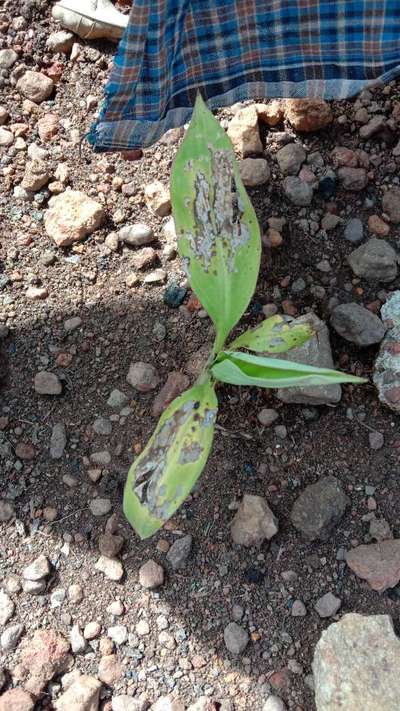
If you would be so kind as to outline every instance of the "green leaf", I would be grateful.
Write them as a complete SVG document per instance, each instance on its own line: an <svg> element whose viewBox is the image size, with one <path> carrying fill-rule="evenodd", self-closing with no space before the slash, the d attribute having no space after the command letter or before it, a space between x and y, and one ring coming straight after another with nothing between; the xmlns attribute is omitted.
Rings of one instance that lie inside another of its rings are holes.
<svg viewBox="0 0 400 711"><path fill-rule="evenodd" d="M189 129L175 159L171 180L171 190L173 214L178 241L178 247L192 288L213 321L217 332L217 349L221 348L228 334L244 313L254 292L260 265L261 244L259 228L256 216L241 179L230 139L198 95Z"/></svg>
<svg viewBox="0 0 400 711"><path fill-rule="evenodd" d="M186 498L200 475L207 461L212 445L218 404L212 384L208 381L201 385L197 385L184 393L173 402L162 415L153 434L146 447L130 468L125 488L123 506L125 516L142 539L149 537L154 533L171 517Z"/></svg>
<svg viewBox="0 0 400 711"><path fill-rule="evenodd" d="M250 354L237 352L222 352L211 369L213 376L220 381L231 384L263 387L268 388L281 388L305 386L314 386L344 383L364 383L365 379L328 369L314 367L279 359L256 356Z"/></svg>
<svg viewBox="0 0 400 711"><path fill-rule="evenodd" d="M276 315L265 320L259 326L244 333L228 346L229 350L234 350L240 348L245 348L254 352L273 353L282 353L301 345L315 335L315 331L311 323L300 323L286 316Z"/></svg>

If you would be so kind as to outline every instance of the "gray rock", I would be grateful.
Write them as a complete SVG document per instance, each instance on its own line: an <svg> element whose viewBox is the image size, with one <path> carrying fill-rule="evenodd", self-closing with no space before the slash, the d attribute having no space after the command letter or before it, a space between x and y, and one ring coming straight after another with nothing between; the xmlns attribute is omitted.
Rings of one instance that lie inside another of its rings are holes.
<svg viewBox="0 0 400 711"><path fill-rule="evenodd" d="M112 711L144 711L144 706L142 702L138 699L133 698L127 695L121 695L117 696L113 696L111 703Z"/></svg>
<svg viewBox="0 0 400 711"><path fill-rule="evenodd" d="M129 398L121 391L117 389L113 389L107 401L108 406L114 409L121 409L129 402Z"/></svg>
<svg viewBox="0 0 400 711"><path fill-rule="evenodd" d="M248 633L245 629L235 622L231 622L225 627L224 632L224 641L227 648L232 654L237 655L241 654L246 647L249 641L249 637Z"/></svg>
<svg viewBox="0 0 400 711"><path fill-rule="evenodd" d="M81 632L79 624L74 624L70 632L70 641L72 652L75 654L79 654L84 652L86 648L87 643Z"/></svg>
<svg viewBox="0 0 400 711"><path fill-rule="evenodd" d="M391 618L385 615L367 616L352 613L344 615L340 621L331 625L323 632L315 650L313 665L315 692L316 711L360 710L365 711L398 711L400 694L400 677L399 673L400 641L395 634Z"/></svg>
<svg viewBox="0 0 400 711"><path fill-rule="evenodd" d="M342 184L342 187L347 190L354 192L358 192L364 189L368 185L368 180L367 171L363 168L341 167L337 173L339 180Z"/></svg>
<svg viewBox="0 0 400 711"><path fill-rule="evenodd" d="M302 207L311 205L313 195L313 190L311 186L296 176L289 176L284 179L283 188L286 196L294 205Z"/></svg>
<svg viewBox="0 0 400 711"><path fill-rule="evenodd" d="M34 582L39 581L48 576L50 572L50 565L48 560L46 556L42 554L29 565L24 569L22 575L25 580L34 581Z"/></svg>
<svg viewBox="0 0 400 711"><path fill-rule="evenodd" d="M141 566L139 573L139 581L142 587L149 589L154 589L159 587L163 584L164 580L164 569L158 564L154 560L150 560Z"/></svg>
<svg viewBox="0 0 400 711"><path fill-rule="evenodd" d="M46 587L46 581L42 580L34 581L27 580L23 582L23 592L27 594L34 595L39 595L45 591Z"/></svg>
<svg viewBox="0 0 400 711"><path fill-rule="evenodd" d="M112 507L110 499L104 498L95 498L90 501L89 506L90 510L94 516L98 517L106 515L110 512Z"/></svg>
<svg viewBox="0 0 400 711"><path fill-rule="evenodd" d="M62 458L67 442L67 438L65 425L62 423L57 423L53 426L51 435L50 446L50 457L53 459L58 459Z"/></svg>
<svg viewBox="0 0 400 711"><path fill-rule="evenodd" d="M348 258L348 262L351 268L356 275L366 279L367 281L387 283L393 281L397 275L397 263L398 259L395 251L388 242L382 239L372 238L351 253Z"/></svg>
<svg viewBox="0 0 400 711"><path fill-rule="evenodd" d="M57 395L61 394L62 390L61 382L60 381L56 374L50 372L44 371L40 371L35 375L34 384L35 391L39 394L50 395Z"/></svg>
<svg viewBox="0 0 400 711"><path fill-rule="evenodd" d="M278 532L278 520L270 509L266 500L262 497L254 495L245 494L232 523L231 534L234 543L248 547L255 546L260 546L265 539L269 540Z"/></svg>
<svg viewBox="0 0 400 711"><path fill-rule="evenodd" d="M333 360L329 338L329 334L327 326L313 312L296 319L297 323L311 323L314 328L316 335L301 346L292 349L287 353L279 354L280 359L287 360L324 368L333 368ZM277 393L279 399L286 403L293 403L310 405L337 404L341 398L341 389L340 385L327 385L325 386L291 388L283 389L279 389Z"/></svg>
<svg viewBox="0 0 400 711"><path fill-rule="evenodd" d="M15 514L15 512L14 508L11 503L8 502L4 500L0 500L0 522L3 523L7 522L13 518Z"/></svg>
<svg viewBox="0 0 400 711"><path fill-rule="evenodd" d="M10 620L14 613L15 609L15 604L12 600L9 595L2 590L0 593L0 626L3 626Z"/></svg>
<svg viewBox="0 0 400 711"><path fill-rule="evenodd" d="M382 448L384 444L384 436L381 432L377 431L370 431L368 435L369 442L370 448L374 450L378 450Z"/></svg>
<svg viewBox="0 0 400 711"><path fill-rule="evenodd" d="M160 379L156 369L152 365L141 362L131 363L127 377L127 382L134 388L140 392L145 393L154 389L159 385Z"/></svg>
<svg viewBox="0 0 400 711"><path fill-rule="evenodd" d="M299 600L295 600L293 604L291 609L291 613L293 617L302 617L306 616L307 612L306 608L303 602L302 601L298 599Z"/></svg>
<svg viewBox="0 0 400 711"><path fill-rule="evenodd" d="M119 240L131 246L137 247L149 244L153 242L155 238L152 228L145 224L141 223L136 223L132 225L126 225L119 230L118 235Z"/></svg>
<svg viewBox="0 0 400 711"><path fill-rule="evenodd" d="M18 59L18 55L13 49L9 48L10 49L4 49L0 50L0 69L8 70L11 69Z"/></svg>
<svg viewBox="0 0 400 711"><path fill-rule="evenodd" d="M372 344L381 342L385 334L385 328L378 316L362 306L356 303L348 303L337 306L333 311L331 318L331 324L337 333L348 341L352 342L359 346L368 346Z"/></svg>
<svg viewBox="0 0 400 711"><path fill-rule="evenodd" d="M104 467L108 466L111 462L111 456L109 452L107 451L102 451L98 452L94 452L90 455L90 459L92 463L99 466Z"/></svg>
<svg viewBox="0 0 400 711"><path fill-rule="evenodd" d="M301 145L297 143L289 143L277 152L276 156L280 170L285 175L297 175L299 172L302 165L306 159L306 155L305 151Z"/></svg>
<svg viewBox="0 0 400 711"><path fill-rule="evenodd" d="M267 183L270 179L270 169L267 161L262 158L245 158L239 162L239 171L244 185L248 187L255 187Z"/></svg>
<svg viewBox="0 0 400 711"><path fill-rule="evenodd" d="M379 542L393 538L393 536L389 523L383 518L378 519L374 518L370 521L369 532L370 538Z"/></svg>
<svg viewBox="0 0 400 711"><path fill-rule="evenodd" d="M166 556L168 561L172 567L174 571L178 570L185 567L191 551L192 545L192 536L189 534L182 538L178 539L173 543Z"/></svg>
<svg viewBox="0 0 400 711"><path fill-rule="evenodd" d="M82 323L82 319L78 316L67 319L64 323L64 328L67 332L71 332L75 330L80 327Z"/></svg>
<svg viewBox="0 0 400 711"><path fill-rule="evenodd" d="M232 608L232 618L235 622L239 622L243 617L244 613L244 609L239 605L238 604L234 604Z"/></svg>
<svg viewBox="0 0 400 711"><path fill-rule="evenodd" d="M259 421L263 426L268 427L272 425L279 417L279 414L274 409L268 408L264 408L258 413L257 417Z"/></svg>
<svg viewBox="0 0 400 711"><path fill-rule="evenodd" d="M342 603L341 600L334 595L330 592L328 592L316 601L315 608L320 618L325 618L333 616L337 613L340 608Z"/></svg>
<svg viewBox="0 0 400 711"><path fill-rule="evenodd" d="M383 320L388 329L380 348L379 354L375 362L373 379L374 383L377 388L380 401L392 410L396 412L400 412L400 362L399 358L400 348L400 291L395 291L381 308L381 315Z"/></svg>
<svg viewBox="0 0 400 711"><path fill-rule="evenodd" d="M17 81L17 90L26 98L36 103L40 103L49 98L54 89L54 83L50 78L39 72L35 72L29 70Z"/></svg>
<svg viewBox="0 0 400 711"><path fill-rule="evenodd" d="M0 640L0 645L2 649L6 652L10 651L16 647L24 631L24 624L15 624L7 627L1 635Z"/></svg>
<svg viewBox="0 0 400 711"><path fill-rule="evenodd" d="M95 433L100 435L107 436L111 434L112 430L112 425L110 420L102 417L98 417L93 424L93 429Z"/></svg>
<svg viewBox="0 0 400 711"><path fill-rule="evenodd" d="M262 711L286 711L287 707L285 703L282 700L282 699L272 694L263 705Z"/></svg>
<svg viewBox="0 0 400 711"><path fill-rule="evenodd" d="M347 222L344 232L344 236L346 240L354 244L360 243L363 239L364 235L363 230L363 226L362 221L358 218L352 218Z"/></svg>
<svg viewBox="0 0 400 711"><path fill-rule="evenodd" d="M361 127L359 133L361 138L367 140L380 131L385 127L386 123L386 117L383 115L375 115L369 120L367 124Z"/></svg>
<svg viewBox="0 0 400 711"><path fill-rule="evenodd" d="M318 483L307 486L294 503L291 514L291 522L302 535L304 539L310 542L316 540L327 541L334 528L342 517L349 502L348 498L345 494L339 481L333 475L319 479Z"/></svg>
<svg viewBox="0 0 400 711"><path fill-rule="evenodd" d="M67 53L71 50L74 43L75 43L75 39L74 35L70 32L64 30L60 30L51 34L46 41L47 48L55 53Z"/></svg>
<svg viewBox="0 0 400 711"><path fill-rule="evenodd" d="M384 193L382 200L383 211L387 214L391 222L396 224L400 223L400 187L394 187Z"/></svg>

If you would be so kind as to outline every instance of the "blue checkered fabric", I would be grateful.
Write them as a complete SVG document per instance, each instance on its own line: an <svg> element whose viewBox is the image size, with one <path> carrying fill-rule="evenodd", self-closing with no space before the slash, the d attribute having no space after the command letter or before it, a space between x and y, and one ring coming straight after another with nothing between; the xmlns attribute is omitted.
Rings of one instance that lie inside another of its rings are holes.
<svg viewBox="0 0 400 711"><path fill-rule="evenodd" d="M157 141L168 129L182 125L189 120L198 90L211 108L226 106L245 99L255 99L301 97L346 98L379 81L388 82L400 73L400 0L134 0L128 26L119 46L100 115L88 138L97 151L115 151L148 146Z"/></svg>

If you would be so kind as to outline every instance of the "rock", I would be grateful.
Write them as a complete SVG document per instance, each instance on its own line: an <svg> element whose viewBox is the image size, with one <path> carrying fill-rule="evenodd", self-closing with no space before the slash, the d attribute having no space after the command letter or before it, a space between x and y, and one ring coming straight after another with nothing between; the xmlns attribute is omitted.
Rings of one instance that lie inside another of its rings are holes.
<svg viewBox="0 0 400 711"><path fill-rule="evenodd" d="M58 115L53 113L48 113L41 117L38 121L37 125L38 131L39 136L42 142L46 142L50 141L57 135L59 130L60 120Z"/></svg>
<svg viewBox="0 0 400 711"><path fill-rule="evenodd" d="M294 205L303 207L311 204L313 196L313 189L309 184L303 181L299 177L293 176L289 176L284 179L283 185L283 189L287 197Z"/></svg>
<svg viewBox="0 0 400 711"><path fill-rule="evenodd" d="M307 486L294 503L290 516L292 524L302 535L305 540L310 542L316 540L327 541L335 527L342 517L349 502L348 498L345 494L339 481L334 476L322 477L317 483Z"/></svg>
<svg viewBox="0 0 400 711"><path fill-rule="evenodd" d="M127 695L119 695L117 696L113 696L112 701L111 707L112 711L145 711L142 702L137 699L131 697Z"/></svg>
<svg viewBox="0 0 400 711"><path fill-rule="evenodd" d="M102 417L99 417L94 421L93 426L93 430L96 434L104 436L109 436L112 432L112 424L110 420Z"/></svg>
<svg viewBox="0 0 400 711"><path fill-rule="evenodd" d="M115 600L114 602L110 603L107 608L107 612L112 615L115 616L121 616L124 614L125 610L123 603L119 600Z"/></svg>
<svg viewBox="0 0 400 711"><path fill-rule="evenodd" d="M5 107L1 106L0 107L0 126L2 126L7 123L7 122L9 118L9 114Z"/></svg>
<svg viewBox="0 0 400 711"><path fill-rule="evenodd" d="M83 635L86 640L91 640L95 639L100 635L101 631L101 625L97 622L91 622L86 625L84 629Z"/></svg>
<svg viewBox="0 0 400 711"><path fill-rule="evenodd" d="M390 233L390 227L377 215L371 215L368 220L368 225L369 231L381 237L385 237Z"/></svg>
<svg viewBox="0 0 400 711"><path fill-rule="evenodd" d="M181 700L176 698L166 696L158 699L155 703L150 706L150 711L185 711L185 706Z"/></svg>
<svg viewBox="0 0 400 711"><path fill-rule="evenodd" d="M55 707L56 711L71 711L72 708L75 711L98 711L100 698L100 693L102 686L101 682L96 678L84 675L80 675L55 703Z"/></svg>
<svg viewBox="0 0 400 711"><path fill-rule="evenodd" d="M400 539L397 540L386 540L375 544L361 545L349 551L346 556L346 561L351 570L359 577L367 581L372 589L382 593L389 588L396 586L400 579Z"/></svg>
<svg viewBox="0 0 400 711"><path fill-rule="evenodd" d="M343 167L339 169L337 175L344 189L355 192L358 192L362 190L367 186L368 182L368 178L366 170L363 168L357 168Z"/></svg>
<svg viewBox="0 0 400 711"><path fill-rule="evenodd" d="M48 295L48 292L46 288L29 287L25 293L26 297L27 298L33 301L38 301L46 299Z"/></svg>
<svg viewBox="0 0 400 711"><path fill-rule="evenodd" d="M337 146L332 150L331 154L332 162L335 168L343 167L347 167L356 168L359 166L359 160L358 156L356 152L346 147L342 146Z"/></svg>
<svg viewBox="0 0 400 711"><path fill-rule="evenodd" d="M238 655L242 653L246 647L249 641L249 635L245 629L235 622L231 622L225 627L224 632L224 641L228 651L235 655Z"/></svg>
<svg viewBox="0 0 400 711"><path fill-rule="evenodd" d="M149 247L144 247L131 258L132 266L136 269L141 270L153 265L157 261L158 257L154 249Z"/></svg>
<svg viewBox="0 0 400 711"><path fill-rule="evenodd" d="M368 122L368 123L362 126L359 131L360 137L367 140L377 133L381 131L385 128L386 124L386 119L384 115L374 115Z"/></svg>
<svg viewBox="0 0 400 711"><path fill-rule="evenodd" d="M2 633L0 637L0 646L4 652L8 652L16 647L24 631L24 624L13 624L15 625L8 626Z"/></svg>
<svg viewBox="0 0 400 711"><path fill-rule="evenodd" d="M123 576L124 572L123 567L120 561L101 555L99 559L95 565L95 568L104 574L106 578L115 581L119 581Z"/></svg>
<svg viewBox="0 0 400 711"><path fill-rule="evenodd" d="M82 586L78 584L74 584L69 587L68 592L69 597L70 601L74 604L78 604L82 601L84 596Z"/></svg>
<svg viewBox="0 0 400 711"><path fill-rule="evenodd" d="M13 688L15 689L10 689L0 696L0 711L33 711L35 704L33 697L28 692L21 688Z"/></svg>
<svg viewBox="0 0 400 711"><path fill-rule="evenodd" d="M260 546L265 539L269 540L278 532L278 521L269 507L267 501L262 497L253 495L245 494L239 507L231 526L231 535L234 543L248 547L255 546Z"/></svg>
<svg viewBox="0 0 400 711"><path fill-rule="evenodd" d="M38 581L23 581L23 589L24 593L32 595L38 595L45 591L46 587L46 580L40 580Z"/></svg>
<svg viewBox="0 0 400 711"><path fill-rule="evenodd" d="M276 158L280 169L283 175L297 175L302 165L306 159L306 155L305 151L301 145L297 143L289 143L278 151L276 154Z"/></svg>
<svg viewBox="0 0 400 711"><path fill-rule="evenodd" d="M384 444L384 438L383 434L377 431L373 431L368 434L370 448L374 450L378 450L382 448Z"/></svg>
<svg viewBox="0 0 400 711"><path fill-rule="evenodd" d="M41 103L50 97L53 92L54 84L50 78L41 73L28 70L18 81L17 84L17 90L26 98L35 103Z"/></svg>
<svg viewBox="0 0 400 711"><path fill-rule="evenodd" d="M136 223L131 225L126 225L119 230L118 235L119 240L129 245L137 247L149 244L155 240L155 237L152 228L145 224L141 223Z"/></svg>
<svg viewBox="0 0 400 711"><path fill-rule="evenodd" d="M46 556L42 554L23 570L22 575L25 580L33 581L37 581L41 580L49 575L50 571L50 565L48 560Z"/></svg>
<svg viewBox="0 0 400 711"><path fill-rule="evenodd" d="M15 609L15 604L12 600L8 594L1 590L0 593L0 626L3 626L10 620L14 613Z"/></svg>
<svg viewBox="0 0 400 711"><path fill-rule="evenodd" d="M0 69L8 70L12 68L18 59L18 55L13 49L10 48L6 49L0 49Z"/></svg>
<svg viewBox="0 0 400 711"><path fill-rule="evenodd" d="M75 38L72 33L64 30L51 33L46 41L46 47L51 51L55 53L62 53L67 54L72 48L75 42Z"/></svg>
<svg viewBox="0 0 400 711"><path fill-rule="evenodd" d="M156 397L153 404L152 413L154 417L159 417L169 404L185 390L190 387L190 379L184 374L178 371L169 372L166 382Z"/></svg>
<svg viewBox="0 0 400 711"><path fill-rule="evenodd" d="M49 202L49 208L45 213L44 223L46 231L49 237L53 239L57 246L61 247L65 247L82 240L88 235L92 233L100 227L105 218L104 210L101 204L96 202L91 198L79 191L68 190L60 195L52 197Z"/></svg>
<svg viewBox="0 0 400 711"><path fill-rule="evenodd" d="M144 192L146 204L150 209L152 211L160 217L168 216L171 212L171 202L169 190L160 181L156 180L145 187Z"/></svg>
<svg viewBox="0 0 400 711"><path fill-rule="evenodd" d="M98 545L101 555L110 558L114 558L118 555L122 548L124 543L124 540L122 536L115 535L108 533L99 535Z"/></svg>
<svg viewBox="0 0 400 711"><path fill-rule="evenodd" d="M15 453L18 458L24 461L30 461L34 459L36 455L35 447L30 443L19 442L15 448Z"/></svg>
<svg viewBox="0 0 400 711"><path fill-rule="evenodd" d="M38 191L47 184L50 178L50 174L46 165L40 161L30 161L25 168L25 173L21 185L22 189L32 192L36 192Z"/></svg>
<svg viewBox="0 0 400 711"><path fill-rule="evenodd" d="M136 632L139 637L147 636L150 632L150 627L149 623L145 620L141 619L136 625L135 630Z"/></svg>
<svg viewBox="0 0 400 711"><path fill-rule="evenodd" d="M110 453L106 450L105 451L95 452L94 452L90 455L90 459L92 463L101 467L105 467L109 465L111 462L111 457Z"/></svg>
<svg viewBox="0 0 400 711"><path fill-rule="evenodd" d="M333 116L329 104L322 99L316 98L308 98L304 99L287 99L284 103L284 107L285 117L296 131L307 133L317 131L329 125L333 121Z"/></svg>
<svg viewBox="0 0 400 711"><path fill-rule="evenodd" d="M67 333L73 332L74 331L82 325L82 321L81 317L77 316L64 320L64 328Z"/></svg>
<svg viewBox="0 0 400 711"><path fill-rule="evenodd" d="M337 215L335 215L331 213L327 213L323 218L321 221L321 227L324 231L328 232L333 230L341 223L342 219Z"/></svg>
<svg viewBox="0 0 400 711"><path fill-rule="evenodd" d="M276 696L270 696L264 704L261 711L285 711L288 709L282 699Z"/></svg>
<svg viewBox="0 0 400 711"><path fill-rule="evenodd" d="M2 127L0 127L0 147L6 147L11 146L14 142L14 137L13 133L7 130Z"/></svg>
<svg viewBox="0 0 400 711"><path fill-rule="evenodd" d="M15 513L14 509L11 503L8 502L4 500L0 500L0 523L5 523L12 519L14 517Z"/></svg>
<svg viewBox="0 0 400 711"><path fill-rule="evenodd" d="M62 386L60 381L57 375L53 373L45 371L40 371L35 375L34 384L35 391L39 394L46 395L57 395L61 394L62 390Z"/></svg>
<svg viewBox="0 0 400 711"><path fill-rule="evenodd" d="M269 427L279 418L279 414L274 409L268 408L264 408L258 413L257 417L260 423L265 427Z"/></svg>
<svg viewBox="0 0 400 711"><path fill-rule="evenodd" d="M146 561L146 563L142 565L139 571L139 581L142 587L149 589L155 589L163 585L164 581L164 571L162 567L153 560Z"/></svg>
<svg viewBox="0 0 400 711"><path fill-rule="evenodd" d="M323 633L315 649L313 667L315 690L315 699L317 711L336 711L340 708L344 710L376 711L380 709L387 711L397 711L400 694L400 678L398 672L398 661L400 654L400 642L394 632L391 618L385 615L367 616L352 613L344 615L340 621L331 625Z"/></svg>
<svg viewBox="0 0 400 711"><path fill-rule="evenodd" d="M113 654L104 656L100 660L98 670L98 676L101 681L106 684L111 686L115 683L120 680L123 674L123 668L116 655Z"/></svg>
<svg viewBox="0 0 400 711"><path fill-rule="evenodd" d="M316 601L315 608L320 618L325 618L333 616L337 613L340 608L342 603L341 600L334 595L330 592L328 592Z"/></svg>
<svg viewBox="0 0 400 711"><path fill-rule="evenodd" d="M53 426L52 430L50 442L50 457L53 459L58 459L62 458L67 442L67 438L65 425L62 423L57 423Z"/></svg>
<svg viewBox="0 0 400 711"><path fill-rule="evenodd" d="M385 337L381 345L379 353L375 363L373 381L377 388L380 401L394 411L400 411L400 366L399 362L400 344L400 291L395 291L388 299L381 309L381 315L384 322L388 329Z"/></svg>
<svg viewBox="0 0 400 711"><path fill-rule="evenodd" d="M306 616L307 612L306 608L304 604L301 600L295 600L293 603L291 610L291 613L293 617L302 617Z"/></svg>
<svg viewBox="0 0 400 711"><path fill-rule="evenodd" d="M381 239L373 238L359 247L349 255L347 260L354 273L358 276L364 278L368 281L374 281L386 283L394 280L397 275L397 257L396 253L389 243Z"/></svg>
<svg viewBox="0 0 400 711"><path fill-rule="evenodd" d="M255 109L256 109L259 120L263 122L272 127L276 126L283 121L284 117L284 105L282 101L278 100L273 100L266 104L255 104Z"/></svg>
<svg viewBox="0 0 400 711"><path fill-rule="evenodd" d="M121 391L117 389L111 390L111 392L109 397L107 401L107 405L112 408L120 410L129 402L129 398Z"/></svg>
<svg viewBox="0 0 400 711"><path fill-rule="evenodd" d="M71 649L74 654L79 654L85 651L87 642L81 632L79 624L74 624L71 629L70 634L70 639Z"/></svg>
<svg viewBox="0 0 400 711"><path fill-rule="evenodd" d="M360 219L356 218L351 218L348 222L345 228L344 235L345 239L350 242L354 244L360 243L363 239L363 225Z"/></svg>
<svg viewBox="0 0 400 711"><path fill-rule="evenodd" d="M348 303L337 306L333 311L331 317L331 325L337 333L348 341L362 347L381 342L385 334L385 328L381 320L377 316L367 309L356 303Z"/></svg>
<svg viewBox="0 0 400 711"><path fill-rule="evenodd" d="M310 322L317 334L301 346L292 349L287 353L279 354L279 359L288 360L324 368L333 368L334 364L330 345L328 327L314 313L310 312L309 314L300 317L295 321L298 323ZM326 386L279 389L277 393L280 400L286 403L292 403L312 405L337 404L341 398L341 389L340 385L326 385Z"/></svg>
<svg viewBox="0 0 400 711"><path fill-rule="evenodd" d="M119 646L123 644L127 641L128 637L128 632L127 628L123 625L116 625L109 628L107 632L108 636L115 644Z"/></svg>
<svg viewBox="0 0 400 711"><path fill-rule="evenodd" d="M384 193L382 200L382 205L384 213L388 216L391 222L395 224L400 224L400 187L394 187Z"/></svg>
<svg viewBox="0 0 400 711"><path fill-rule="evenodd" d="M150 391L156 388L160 382L160 378L155 367L149 364L141 362L131 363L127 377L127 382L134 388L140 392L145 393Z"/></svg>
<svg viewBox="0 0 400 711"><path fill-rule="evenodd" d="M263 152L263 148L260 137L258 125L258 114L254 104L238 111L228 124L227 133L232 143L235 150L241 157L245 158L253 154L259 154Z"/></svg>
<svg viewBox="0 0 400 711"><path fill-rule="evenodd" d="M247 187L256 187L269 182L271 173L268 163L264 158L245 158L239 162L239 170L243 183Z"/></svg>
<svg viewBox="0 0 400 711"><path fill-rule="evenodd" d="M143 282L145 284L149 284L164 283L167 277L167 273L162 269L157 269L152 272L148 274L144 277Z"/></svg>
<svg viewBox="0 0 400 711"><path fill-rule="evenodd" d="M369 532L370 538L379 542L394 538L388 522L384 519L379 519L374 518L370 521Z"/></svg>
<svg viewBox="0 0 400 711"><path fill-rule="evenodd" d="M169 550L166 557L172 568L175 571L185 567L191 551L192 545L192 537L189 533L188 535L176 540L172 545Z"/></svg>

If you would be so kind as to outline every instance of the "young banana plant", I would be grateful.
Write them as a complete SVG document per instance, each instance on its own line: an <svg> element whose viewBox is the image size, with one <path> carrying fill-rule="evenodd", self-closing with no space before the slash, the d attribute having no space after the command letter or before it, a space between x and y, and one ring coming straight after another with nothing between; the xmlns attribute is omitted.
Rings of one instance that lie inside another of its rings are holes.
<svg viewBox="0 0 400 711"><path fill-rule="evenodd" d="M218 381L235 385L271 388L365 382L359 377L279 359L275 356L301 344L314 335L311 324L299 323L278 315L267 319L256 328L247 331L227 345L228 336L243 315L255 291L260 264L261 242L257 218L241 179L231 143L225 132L199 96L187 134L177 154L172 171L171 188L173 211L180 255L191 287L211 318L215 328L215 343L207 363L195 385L181 395L163 413L149 442L130 468L124 494L124 514L142 539L151 536L173 515L189 494L205 466L212 446L218 407L215 386Z"/></svg>

